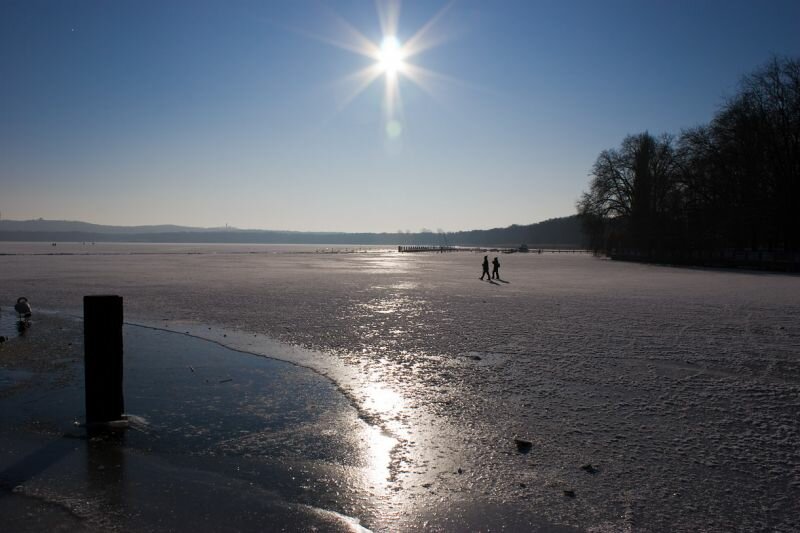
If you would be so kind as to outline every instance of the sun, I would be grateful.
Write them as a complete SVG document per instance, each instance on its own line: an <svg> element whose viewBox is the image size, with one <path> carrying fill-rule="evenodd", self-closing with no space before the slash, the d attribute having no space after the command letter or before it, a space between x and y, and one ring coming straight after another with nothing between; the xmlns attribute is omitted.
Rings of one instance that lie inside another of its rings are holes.
<svg viewBox="0 0 800 533"><path fill-rule="evenodd" d="M377 63L380 70L388 76L394 76L398 72L403 70L405 54L403 48L398 40L395 36L385 36L382 41L378 52Z"/></svg>
<svg viewBox="0 0 800 533"><path fill-rule="evenodd" d="M376 0L382 37L379 43L371 40L345 20L334 13L333 18L342 33L337 37L309 35L324 42L363 56L372 60L364 68L349 74L337 82L348 88L336 112L341 111L344 107L378 79L384 77L384 92L383 105L386 137L390 139L398 139L403 131L403 109L400 92L401 80L408 80L433 96L433 89L443 81L456 80L419 66L415 60L420 54L447 41L448 37L438 31L439 21L454 4L456 0L451 0L414 33L402 42L397 38L400 7L400 0Z"/></svg>

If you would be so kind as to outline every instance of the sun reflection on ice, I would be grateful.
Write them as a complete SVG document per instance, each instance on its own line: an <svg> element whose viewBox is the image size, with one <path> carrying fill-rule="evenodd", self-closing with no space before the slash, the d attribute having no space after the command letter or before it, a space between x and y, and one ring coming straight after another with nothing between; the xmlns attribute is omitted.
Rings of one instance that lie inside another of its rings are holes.
<svg viewBox="0 0 800 533"><path fill-rule="evenodd" d="M369 411L378 414L381 418L390 417L402 411L405 405L405 401L402 396L378 383L372 383L363 390L364 400L363 406Z"/></svg>
<svg viewBox="0 0 800 533"><path fill-rule="evenodd" d="M391 454L392 450L397 444L397 440L388 435L382 430L379 427L368 425L365 433L366 443L366 463L364 473L364 485L376 489L385 487L391 480Z"/></svg>
<svg viewBox="0 0 800 533"><path fill-rule="evenodd" d="M400 254L394 252L376 256L366 256L358 257L359 268L368 271L377 271L389 274L393 273L398 274L410 273L417 267L416 258L410 257L405 257Z"/></svg>
<svg viewBox="0 0 800 533"><path fill-rule="evenodd" d="M392 451L398 444L398 438L408 433L397 422L397 415L403 410L406 403L402 396L378 383L370 383L361 390L361 405L370 416L382 421L381 427L371 423L367 424L364 436L365 442L365 456L366 462L364 474L364 484L373 489L384 489L392 480L391 466L392 462Z"/></svg>

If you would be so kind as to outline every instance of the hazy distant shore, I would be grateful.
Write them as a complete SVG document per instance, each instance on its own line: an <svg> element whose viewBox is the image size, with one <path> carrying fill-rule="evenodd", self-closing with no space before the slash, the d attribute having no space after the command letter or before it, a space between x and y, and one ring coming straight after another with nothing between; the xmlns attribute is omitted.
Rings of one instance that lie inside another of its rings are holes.
<svg viewBox="0 0 800 533"><path fill-rule="evenodd" d="M479 281L481 254L401 254L385 251L365 254L316 254L76 256L2 256L0 266L9 277L0 290L0 302L25 294L36 305L79 313L82 294L109 292L124 295L128 320L203 336L238 349L275 356L311 367L330 378L365 420L387 432L399 445L392 450L385 491L363 503L376 529L390 529L386 524L454 524L558 525L586 530L666 530L795 529L800 490L795 473L800 464L793 444L800 436L799 411L800 285L796 276L683 269L608 261L584 255L513 254L500 256L502 284ZM514 436L532 442L524 454L514 445Z"/></svg>
<svg viewBox="0 0 800 533"><path fill-rule="evenodd" d="M451 232L423 230L416 232L312 232L294 231L248 230L233 228L197 228L177 226L109 226L70 221L38 220L17 221L13 220L0 220L0 241L19 242L79 242L181 243L288 244L311 245L417 245L516 246L525 243L530 245L579 247L584 239L577 216L568 216L526 225L514 225L504 228Z"/></svg>

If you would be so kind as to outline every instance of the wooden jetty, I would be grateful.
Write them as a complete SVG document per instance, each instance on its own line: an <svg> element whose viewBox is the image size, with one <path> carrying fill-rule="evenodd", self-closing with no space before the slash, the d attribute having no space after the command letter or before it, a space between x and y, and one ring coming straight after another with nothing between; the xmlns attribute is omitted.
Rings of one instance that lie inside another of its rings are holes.
<svg viewBox="0 0 800 533"><path fill-rule="evenodd" d="M512 253L530 253L534 254L551 253L592 253L592 250L577 248L535 248L521 247L517 248L505 247L473 247L451 246L419 245L399 245L398 252L405 253L428 252L438 253L451 252L481 252Z"/></svg>
<svg viewBox="0 0 800 533"><path fill-rule="evenodd" d="M406 246L398 246L398 252L410 253L417 252L435 252L439 253L459 251L461 250L456 247L446 246L420 245L410 245Z"/></svg>

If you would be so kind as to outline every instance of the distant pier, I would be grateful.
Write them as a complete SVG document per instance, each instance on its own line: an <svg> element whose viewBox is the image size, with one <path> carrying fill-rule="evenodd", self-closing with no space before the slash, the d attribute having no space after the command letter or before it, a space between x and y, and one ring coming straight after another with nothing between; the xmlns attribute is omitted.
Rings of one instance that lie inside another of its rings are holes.
<svg viewBox="0 0 800 533"><path fill-rule="evenodd" d="M398 246L398 252L410 253L413 252L437 252L442 253L447 252L464 251L456 247L446 246L414 245L412 246Z"/></svg>
<svg viewBox="0 0 800 533"><path fill-rule="evenodd" d="M450 252L480 252L515 253L531 253L535 254L548 253L593 253L591 250L578 248L536 248L520 247L516 248L506 247L472 247L450 246L418 245L398 246L398 252L404 253L425 252L433 252L437 253Z"/></svg>

